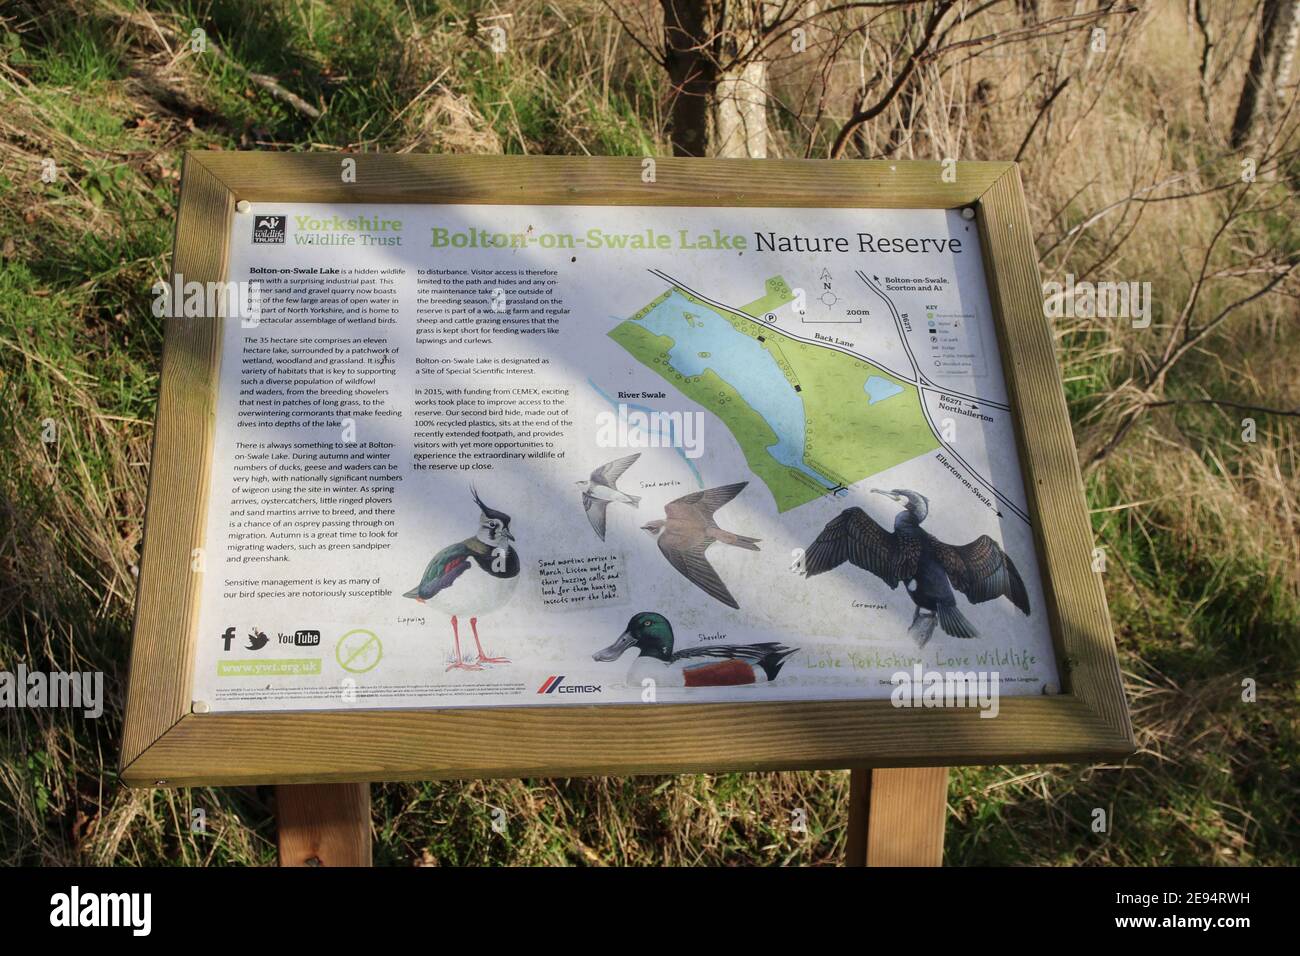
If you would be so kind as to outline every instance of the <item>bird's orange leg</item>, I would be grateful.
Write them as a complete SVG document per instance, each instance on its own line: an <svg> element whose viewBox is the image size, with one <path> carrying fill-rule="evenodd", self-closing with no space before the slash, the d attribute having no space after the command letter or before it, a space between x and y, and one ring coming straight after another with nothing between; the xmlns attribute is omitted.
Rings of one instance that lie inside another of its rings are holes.
<svg viewBox="0 0 1300 956"><path fill-rule="evenodd" d="M476 617L471 617L470 622L478 654L477 663L484 663L499 664L510 663L510 660L506 658L487 657L482 648L477 631Z"/></svg>
<svg viewBox="0 0 1300 956"><path fill-rule="evenodd" d="M477 663L466 663L463 659L459 644L457 616L451 616L451 622L453 630L455 649L455 660L447 668L447 672L453 669L476 670L482 670L481 666ZM475 634L475 639L477 644L477 634Z"/></svg>

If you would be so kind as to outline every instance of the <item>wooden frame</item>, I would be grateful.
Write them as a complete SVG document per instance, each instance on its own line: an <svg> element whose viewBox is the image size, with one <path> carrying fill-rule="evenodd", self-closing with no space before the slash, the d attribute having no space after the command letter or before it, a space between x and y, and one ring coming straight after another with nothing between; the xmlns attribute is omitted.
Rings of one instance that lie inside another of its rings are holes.
<svg viewBox="0 0 1300 956"><path fill-rule="evenodd" d="M888 700L815 702L284 713L190 713L201 576L190 571L192 550L203 545L221 337L220 318L167 319L121 765L124 782L134 786L182 786L615 773L932 766L1115 758L1133 752L1134 744L1100 577L1091 570L1093 540L1052 337L1043 313L1039 273L1018 168L1012 163L959 163L951 183L938 162L857 162L658 159L654 185L643 184L641 158L356 155L356 183L342 183L337 155L197 152L185 161L172 269L189 280L225 281L231 220L237 201L921 208L974 207L1039 557L1062 685L1057 696L1003 697L998 719L982 720L975 709L895 709Z"/></svg>

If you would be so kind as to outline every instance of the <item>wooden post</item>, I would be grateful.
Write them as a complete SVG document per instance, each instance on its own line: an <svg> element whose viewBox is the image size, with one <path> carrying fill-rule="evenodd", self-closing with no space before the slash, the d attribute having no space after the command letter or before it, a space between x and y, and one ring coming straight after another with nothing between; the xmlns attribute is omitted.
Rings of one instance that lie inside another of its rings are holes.
<svg viewBox="0 0 1300 956"><path fill-rule="evenodd" d="M846 866L941 866L946 813L947 767L863 770L851 770L849 819L846 846Z"/></svg>
<svg viewBox="0 0 1300 956"><path fill-rule="evenodd" d="M367 867L372 865L372 851L369 784L343 784L278 785L276 789L279 865L285 867L310 866L342 866Z"/></svg>

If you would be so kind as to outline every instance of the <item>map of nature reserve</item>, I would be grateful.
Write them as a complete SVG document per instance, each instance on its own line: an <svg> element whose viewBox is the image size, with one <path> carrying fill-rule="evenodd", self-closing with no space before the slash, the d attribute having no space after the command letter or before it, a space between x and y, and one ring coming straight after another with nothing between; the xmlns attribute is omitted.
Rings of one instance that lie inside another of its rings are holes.
<svg viewBox="0 0 1300 956"><path fill-rule="evenodd" d="M195 680L195 701L211 711L889 698L902 671L996 672L1001 695L1059 693L1059 682L976 226L958 210L452 205L257 205L232 217L229 280L239 292L224 323Z"/></svg>

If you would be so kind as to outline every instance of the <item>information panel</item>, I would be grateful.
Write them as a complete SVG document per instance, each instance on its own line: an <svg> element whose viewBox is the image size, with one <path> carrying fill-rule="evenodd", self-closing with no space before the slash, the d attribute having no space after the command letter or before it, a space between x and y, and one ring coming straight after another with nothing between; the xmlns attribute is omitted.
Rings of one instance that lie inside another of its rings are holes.
<svg viewBox="0 0 1300 956"><path fill-rule="evenodd" d="M976 229L958 210L458 205L257 204L233 216L193 692L197 710L244 711L889 698L901 681L935 671L992 675L1000 695L1056 694L1058 674Z"/></svg>

